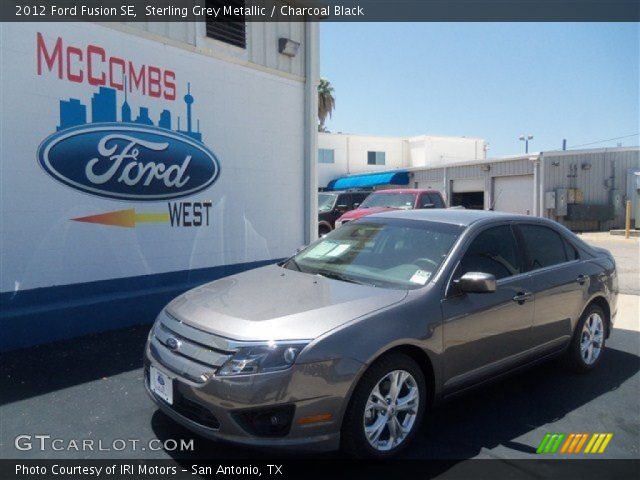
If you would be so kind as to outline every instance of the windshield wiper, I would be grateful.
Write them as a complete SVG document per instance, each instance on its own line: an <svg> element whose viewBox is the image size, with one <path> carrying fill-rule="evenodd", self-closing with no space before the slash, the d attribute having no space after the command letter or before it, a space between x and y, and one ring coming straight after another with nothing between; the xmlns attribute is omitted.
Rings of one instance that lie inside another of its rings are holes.
<svg viewBox="0 0 640 480"><path fill-rule="evenodd" d="M334 279L351 283L355 283L355 284L371 286L375 287L374 284L364 282L356 280L352 278L339 273L325 270L320 270L316 272L316 274L327 278Z"/></svg>

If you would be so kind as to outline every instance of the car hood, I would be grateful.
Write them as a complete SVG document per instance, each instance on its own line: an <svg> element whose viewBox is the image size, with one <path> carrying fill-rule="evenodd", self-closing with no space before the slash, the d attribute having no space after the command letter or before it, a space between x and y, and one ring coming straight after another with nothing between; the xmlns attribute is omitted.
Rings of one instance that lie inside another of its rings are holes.
<svg viewBox="0 0 640 480"><path fill-rule="evenodd" d="M355 284L281 268L275 264L214 281L191 290L178 297L167 306L168 312L178 319L197 328L235 340L281 340L312 339L349 321L401 301L408 293L403 290L393 290Z"/></svg>
<svg viewBox="0 0 640 480"><path fill-rule="evenodd" d="M348 220L353 220L365 216L373 214L385 212L389 211L398 210L397 208L385 207L372 207L370 208L359 208L345 213L340 219L341 220L347 219Z"/></svg>

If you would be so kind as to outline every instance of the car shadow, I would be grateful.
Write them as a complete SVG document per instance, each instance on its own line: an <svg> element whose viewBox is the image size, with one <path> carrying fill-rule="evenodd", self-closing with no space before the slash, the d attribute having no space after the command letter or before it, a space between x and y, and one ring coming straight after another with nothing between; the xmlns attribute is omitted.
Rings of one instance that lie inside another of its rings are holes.
<svg viewBox="0 0 640 480"><path fill-rule="evenodd" d="M435 459L462 460L476 457L484 450L491 450L501 446L516 452L519 458L535 452L535 447L519 442L515 439L542 426L562 419L578 408L599 400L603 395L616 389L640 370L640 357L636 354L609 347L598 368L588 374L573 374L558 360L551 361L505 378L456 398L432 409L427 415L414 441L399 457L407 459ZM193 452L167 452L174 460L215 459L221 460L242 459L283 458L287 459L324 458L342 459L347 457L339 452L314 453L252 448L210 440L194 434L157 410L152 419L152 428L158 439L195 439ZM640 343L639 332L617 331L617 335L625 335L625 342L633 352ZM633 404L638 400L628 399Z"/></svg>
<svg viewBox="0 0 640 480"><path fill-rule="evenodd" d="M575 410L593 402L602 402L605 394L615 390L640 370L638 351L640 332L614 329L612 347L608 348L599 368L586 375L571 374L556 361L544 364L459 397L431 410L411 446L400 457L415 459L463 459L476 457L483 451L503 447L522 457L534 452L534 447L516 441L523 435L547 424L561 420ZM0 354L2 373L0 380L0 405L10 403L141 368L143 350L149 326L143 325ZM157 410L151 418L151 427L158 439L196 439L194 452L166 452L175 459L344 458L340 452L320 453L295 452L280 450L251 448L214 441L197 436ZM615 408L635 408L636 399L627 399Z"/></svg>
<svg viewBox="0 0 640 480"><path fill-rule="evenodd" d="M0 378L0 405L7 404L106 377L141 368L144 348L150 325L138 325L138 326L115 330L23 349L0 353L0 363L2 371Z"/></svg>
<svg viewBox="0 0 640 480"><path fill-rule="evenodd" d="M433 409L428 415L413 445L402 454L405 458L466 459L475 457L483 451L494 450L503 447L512 451L509 456L525 457L529 454L535 454L537 446L523 444L515 439L550 423L560 422L577 409L590 404L588 409L599 410L604 394L614 391L640 370L640 357L635 354L609 347L598 368L587 374L572 373L558 359L548 362L485 387L476 389ZM636 332L625 332L633 337L636 346L640 344L640 334ZM581 425L582 432L594 427L590 419ZM629 408L638 400L628 398ZM617 408L625 408L624 402L617 398L621 403Z"/></svg>

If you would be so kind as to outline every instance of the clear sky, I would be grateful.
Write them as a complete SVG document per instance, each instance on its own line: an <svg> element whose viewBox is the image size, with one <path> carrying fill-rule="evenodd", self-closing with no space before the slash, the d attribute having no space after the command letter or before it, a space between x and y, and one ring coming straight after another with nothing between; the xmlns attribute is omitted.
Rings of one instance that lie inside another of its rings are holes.
<svg viewBox="0 0 640 480"><path fill-rule="evenodd" d="M335 88L336 108L332 119L326 123L330 131L379 135L404 136L424 134L481 137L490 142L489 157L523 153L525 144L517 139L522 133L535 135L529 151L546 151L560 149L564 137L570 147L640 132L640 30L638 24L537 23L321 23L321 76L329 80ZM586 148L639 145L637 136L597 144Z"/></svg>

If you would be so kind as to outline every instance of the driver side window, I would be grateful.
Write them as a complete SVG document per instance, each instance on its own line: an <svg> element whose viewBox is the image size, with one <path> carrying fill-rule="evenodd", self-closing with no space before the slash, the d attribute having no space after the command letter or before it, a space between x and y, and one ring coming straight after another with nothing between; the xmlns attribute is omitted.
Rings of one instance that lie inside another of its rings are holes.
<svg viewBox="0 0 640 480"><path fill-rule="evenodd" d="M518 274L522 272L522 268L516 240L509 224L490 228L480 233L472 242L463 257L453 278L459 278L467 272L479 272L493 274L497 280Z"/></svg>

